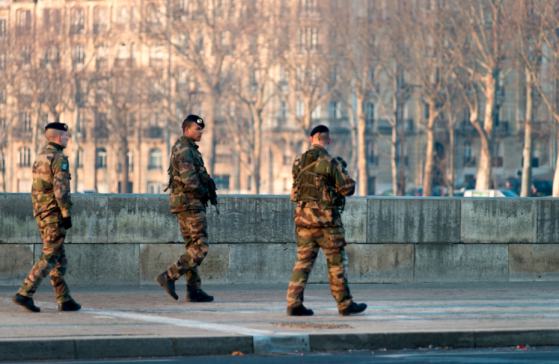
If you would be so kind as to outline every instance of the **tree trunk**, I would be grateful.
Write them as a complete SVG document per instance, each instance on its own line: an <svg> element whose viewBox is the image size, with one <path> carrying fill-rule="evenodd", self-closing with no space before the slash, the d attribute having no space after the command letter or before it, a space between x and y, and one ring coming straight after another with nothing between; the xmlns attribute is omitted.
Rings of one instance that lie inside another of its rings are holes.
<svg viewBox="0 0 559 364"><path fill-rule="evenodd" d="M398 170L396 161L397 153L396 147L397 141L397 131L395 126L393 126L392 129L391 152L391 164L392 172L393 192L393 196L398 196Z"/></svg>
<svg viewBox="0 0 559 364"><path fill-rule="evenodd" d="M261 125L262 122L261 117L262 110L255 108L251 108L251 112L253 117L254 127L254 132L253 171L255 189L255 193L258 194L260 193L260 184L261 150L261 140L262 136ZM269 181L270 184L274 181Z"/></svg>
<svg viewBox="0 0 559 364"><path fill-rule="evenodd" d="M482 143L476 183L476 189L489 189L491 186L491 165L493 154L493 131L496 95L497 80L493 73L488 73L484 79L485 89L485 102L484 123L483 128L485 131L485 136L481 135Z"/></svg>
<svg viewBox="0 0 559 364"><path fill-rule="evenodd" d="M6 179L5 181L6 175L5 171L6 169L6 162L4 156L4 151L3 147L1 148L0 149L0 171L2 174L2 192L4 193L8 192L6 190Z"/></svg>
<svg viewBox="0 0 559 364"><path fill-rule="evenodd" d="M554 175L553 185L552 192L552 197L559 197L559 146L557 149L556 167ZM556 136L558 147L559 145L559 132ZM558 122L558 120L555 121Z"/></svg>
<svg viewBox="0 0 559 364"><path fill-rule="evenodd" d="M357 145L358 149L357 160L359 175L358 173L359 179L358 183L360 196L368 196L368 164L366 158L366 131L365 108L365 99L363 95L358 95L357 122L357 138L358 136Z"/></svg>
<svg viewBox="0 0 559 364"><path fill-rule="evenodd" d="M426 130L427 141L426 152L426 157L424 171L423 196L433 196L433 180L434 158L434 143L435 145L434 136L434 132L433 127L428 127Z"/></svg>
<svg viewBox="0 0 559 364"><path fill-rule="evenodd" d="M532 110L533 106L532 91L532 83L530 70L526 68L526 112L525 133L523 155L523 165L521 189L520 197L531 197L531 174L532 170L531 166L532 156Z"/></svg>
<svg viewBox="0 0 559 364"><path fill-rule="evenodd" d="M217 99L213 91L205 94L204 103L204 115L201 116L205 124L202 141L202 146L204 162L209 174L213 176L214 172L215 156L215 132L214 128L215 122L215 114Z"/></svg>
<svg viewBox="0 0 559 364"><path fill-rule="evenodd" d="M77 107L77 114L72 132L72 143L73 149L71 155L70 162L71 168L70 166L71 172L71 191L75 193L78 188L78 155L79 147L78 136L78 132L77 128L80 118L80 109L81 108Z"/></svg>
<svg viewBox="0 0 559 364"><path fill-rule="evenodd" d="M121 166L120 175L118 179L120 183L120 193L131 193L129 186L129 163L128 152L129 148L128 139L127 120L127 116L128 116L126 112L122 112L119 116L120 120L119 141L118 158L117 156L118 164Z"/></svg>
<svg viewBox="0 0 559 364"><path fill-rule="evenodd" d="M434 157L435 144L434 129L434 124L435 120L438 115L435 109L433 104L429 103L429 117L427 126L426 131L427 141L426 152L425 156L426 156L424 171L423 196L433 196L433 174L435 162Z"/></svg>
<svg viewBox="0 0 559 364"><path fill-rule="evenodd" d="M449 196L452 197L454 196L454 151L455 147L454 142L455 133L454 126L455 122L452 118L451 112L449 110L449 125L450 129L449 134L449 171L448 175L449 175L448 179L449 183L448 182L449 188Z"/></svg>

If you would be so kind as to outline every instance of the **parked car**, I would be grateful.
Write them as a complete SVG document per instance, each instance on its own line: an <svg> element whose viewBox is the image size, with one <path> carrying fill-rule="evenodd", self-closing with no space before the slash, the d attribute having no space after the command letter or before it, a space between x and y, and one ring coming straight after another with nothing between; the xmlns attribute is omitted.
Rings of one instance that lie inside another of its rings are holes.
<svg viewBox="0 0 559 364"><path fill-rule="evenodd" d="M506 179L501 181L500 182L498 187L501 189L513 190L514 191L518 194L520 194L521 180L518 178L514 177L510 177Z"/></svg>
<svg viewBox="0 0 559 364"><path fill-rule="evenodd" d="M389 189L382 192L381 196L394 196L394 194L393 189ZM406 191L405 196L414 196L410 191Z"/></svg>
<svg viewBox="0 0 559 364"><path fill-rule="evenodd" d="M537 197L539 197L552 196L553 186L553 182L545 180L534 179L532 185L532 196Z"/></svg>
<svg viewBox="0 0 559 364"><path fill-rule="evenodd" d="M502 189L498 190L494 189L489 189L485 190L468 190L464 192L464 197L519 197L517 193L512 190Z"/></svg>
<svg viewBox="0 0 559 364"><path fill-rule="evenodd" d="M440 186L433 186L432 191L432 196L446 196L446 192L444 191L447 189ZM413 195L416 196L423 196L423 188L418 188Z"/></svg>

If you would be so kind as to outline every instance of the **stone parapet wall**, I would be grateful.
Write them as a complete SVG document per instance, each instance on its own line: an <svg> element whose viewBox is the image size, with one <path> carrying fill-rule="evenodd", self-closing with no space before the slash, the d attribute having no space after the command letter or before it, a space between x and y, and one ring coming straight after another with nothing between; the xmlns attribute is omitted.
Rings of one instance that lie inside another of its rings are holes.
<svg viewBox="0 0 559 364"><path fill-rule="evenodd" d="M348 244L349 278L351 283L456 282L559 280L559 205L559 199L495 199L439 198L358 197L348 199L343 217ZM170 214L167 195L121 195L87 194L74 196L73 223L66 240L66 248L69 264L67 279L71 285L124 285L155 284L153 277L163 271L183 253L184 247L175 216ZM204 283L235 284L287 283L296 258L296 249L293 219L294 204L285 196L229 196L219 197L221 215L217 215L213 207L208 209L210 251L200 270ZM32 212L30 194L0 194L0 285L19 285L41 252L41 240ZM325 258L321 252L311 277L312 282L328 282Z"/></svg>

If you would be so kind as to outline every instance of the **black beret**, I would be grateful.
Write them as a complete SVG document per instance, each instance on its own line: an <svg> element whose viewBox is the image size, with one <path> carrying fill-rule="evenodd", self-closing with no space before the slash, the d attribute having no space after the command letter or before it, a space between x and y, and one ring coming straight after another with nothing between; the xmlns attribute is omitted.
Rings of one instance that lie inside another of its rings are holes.
<svg viewBox="0 0 559 364"><path fill-rule="evenodd" d="M190 115L184 120L187 121L192 121L196 123L202 127L203 129L205 126L204 122L202 118L196 115Z"/></svg>
<svg viewBox="0 0 559 364"><path fill-rule="evenodd" d="M329 132L329 128L323 125L319 125L312 129L312 130L310 134L311 138L314 134L320 133L327 132Z"/></svg>
<svg viewBox="0 0 559 364"><path fill-rule="evenodd" d="M66 131L68 130L68 125L63 123L55 122L51 123L50 123L45 127L45 131L49 129L53 129L57 130Z"/></svg>

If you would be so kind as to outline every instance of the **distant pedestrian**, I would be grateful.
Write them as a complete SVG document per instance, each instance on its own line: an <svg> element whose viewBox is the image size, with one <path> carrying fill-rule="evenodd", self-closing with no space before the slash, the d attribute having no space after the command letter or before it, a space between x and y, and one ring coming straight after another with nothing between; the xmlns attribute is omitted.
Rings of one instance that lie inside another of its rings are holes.
<svg viewBox="0 0 559 364"><path fill-rule="evenodd" d="M297 203L294 216L298 249L297 258L287 293L287 314L291 316L313 316L313 311L304 307L304 291L311 271L321 247L326 255L331 292L337 302L339 314L343 316L360 313L366 309L367 305L353 302L348 283L348 259L344 248L346 243L341 217L345 204L345 197L354 195L356 182L351 179L346 169L347 164L339 157L335 158L329 155L326 149L331 140L327 126L319 125L312 130L310 135L312 148L295 159L292 170L294 180L291 197L292 201Z"/></svg>
<svg viewBox="0 0 559 364"><path fill-rule="evenodd" d="M56 294L59 311L77 311L82 307L73 300L64 279L68 263L63 245L67 230L72 227L71 212L72 205L70 193L70 179L68 158L62 153L68 142L68 125L56 122L48 124L45 128L45 136L49 143L38 156L33 166L33 184L31 193L34 213L43 243L43 249L41 255L12 301L17 304L32 312L40 312L40 308L34 305L33 296L42 281L50 272L51 282Z"/></svg>
<svg viewBox="0 0 559 364"><path fill-rule="evenodd" d="M201 280L197 270L207 254L209 247L206 218L206 206L208 201L216 204L215 186L205 168L203 160L197 144L201 139L205 125L203 119L195 115L189 115L182 123L183 134L171 149L169 173L170 207L172 213L176 214L182 235L186 245L185 253L172 265L164 272L155 278L156 282L163 287L169 296L176 300L178 299L175 289L175 281L186 274L187 288L186 302L212 302L215 298L206 294L201 288Z"/></svg>

